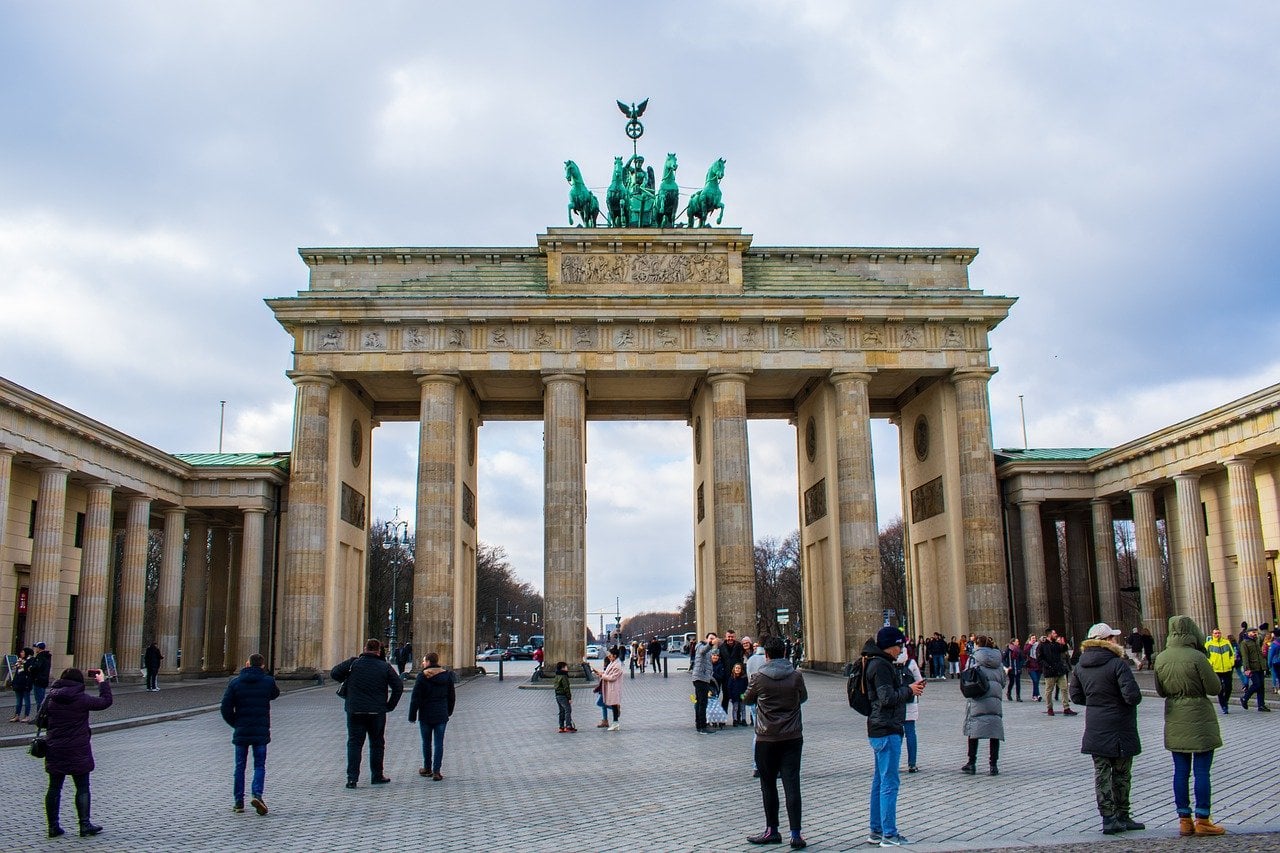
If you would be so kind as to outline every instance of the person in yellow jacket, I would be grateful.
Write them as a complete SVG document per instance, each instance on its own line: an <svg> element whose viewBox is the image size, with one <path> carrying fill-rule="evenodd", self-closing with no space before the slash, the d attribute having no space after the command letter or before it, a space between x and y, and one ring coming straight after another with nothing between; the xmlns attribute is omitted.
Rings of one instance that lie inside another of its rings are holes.
<svg viewBox="0 0 1280 853"><path fill-rule="evenodd" d="M1232 645L1229 639L1223 636L1220 629L1214 627L1211 637L1204 643L1209 661L1220 682L1220 690L1217 698L1223 715L1228 714L1228 707L1232 692L1233 674L1236 662L1236 656Z"/></svg>

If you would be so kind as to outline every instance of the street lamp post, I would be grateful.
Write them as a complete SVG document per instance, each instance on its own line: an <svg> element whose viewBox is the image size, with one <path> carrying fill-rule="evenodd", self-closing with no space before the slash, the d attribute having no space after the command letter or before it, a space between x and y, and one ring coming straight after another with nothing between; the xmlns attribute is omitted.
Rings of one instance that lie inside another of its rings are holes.
<svg viewBox="0 0 1280 853"><path fill-rule="evenodd" d="M392 600L389 612L389 627L388 636L390 645L395 648L397 643L398 603L398 577L401 560L402 548L408 545L408 521L398 519L399 508L396 506L394 519L384 523L382 547L391 557L392 565ZM397 538L397 532L403 528L402 535ZM394 547L396 553L390 554Z"/></svg>

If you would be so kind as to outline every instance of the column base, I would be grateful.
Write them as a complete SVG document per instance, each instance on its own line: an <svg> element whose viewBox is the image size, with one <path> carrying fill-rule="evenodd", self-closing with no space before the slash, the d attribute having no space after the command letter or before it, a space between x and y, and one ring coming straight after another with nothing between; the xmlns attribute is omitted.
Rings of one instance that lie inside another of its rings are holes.
<svg viewBox="0 0 1280 853"><path fill-rule="evenodd" d="M847 662L839 661L827 661L805 660L801 664L801 669L833 674L843 675Z"/></svg>

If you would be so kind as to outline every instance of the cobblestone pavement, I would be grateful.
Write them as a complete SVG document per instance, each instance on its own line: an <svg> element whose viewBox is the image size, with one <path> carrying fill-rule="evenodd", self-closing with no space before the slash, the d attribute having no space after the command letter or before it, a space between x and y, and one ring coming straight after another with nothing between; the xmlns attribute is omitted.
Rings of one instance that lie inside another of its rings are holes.
<svg viewBox="0 0 1280 853"><path fill-rule="evenodd" d="M383 850L411 847L444 851L741 851L753 849L744 838L762 827L759 786L751 777L751 732L731 728L709 737L694 735L688 674L672 667L669 680L650 673L624 681L622 729L611 733L593 727L600 718L587 689L575 694L576 734L557 734L555 703L549 689L518 689L529 664L513 664L501 683L492 674L463 683L447 734L442 783L417 776L421 755L417 726L407 723L407 697L388 721L388 786L369 787L367 767L356 791L344 789L345 720L332 686L289 693L275 702L266 794L270 815L230 813L231 733L215 712L95 734L94 818L108 829L96 839L45 840L42 817L43 765L18 748L0 750L0 834L24 849L74 843L110 850ZM1084 716L1048 718L1036 702L1006 704L1006 738L998 777L961 775L963 702L955 682L932 682L927 689L919 728L921 772L903 776L898 826L923 851L1035 846L1064 853L1104 845L1107 851L1191 849L1203 851L1280 850L1280 787L1268 778L1276 762L1280 715L1240 711L1220 718L1227 745L1215 756L1213 816L1233 833L1223 839L1179 839L1171 799L1171 761L1161 744L1161 700L1145 697L1139 712L1144 751L1134 764L1134 814L1151 828L1144 832L1104 838L1093 802L1091 760L1078 752ZM802 774L805 833L813 850L865 850L871 759L863 719L846 706L841 679L810 674ZM167 700L166 692L201 702L220 685L205 684L137 697ZM64 820L72 824L71 797L64 796Z"/></svg>

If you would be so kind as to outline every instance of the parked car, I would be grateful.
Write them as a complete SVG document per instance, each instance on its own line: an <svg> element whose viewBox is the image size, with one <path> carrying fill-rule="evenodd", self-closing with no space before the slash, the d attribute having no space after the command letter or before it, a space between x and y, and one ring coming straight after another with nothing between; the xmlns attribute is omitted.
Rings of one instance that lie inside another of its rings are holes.
<svg viewBox="0 0 1280 853"><path fill-rule="evenodd" d="M601 647L597 645L588 645L586 648L586 659L601 659Z"/></svg>
<svg viewBox="0 0 1280 853"><path fill-rule="evenodd" d="M511 660L508 650L500 648L492 648L481 653L477 656L477 660L482 661L486 661Z"/></svg>
<svg viewBox="0 0 1280 853"><path fill-rule="evenodd" d="M511 660L533 660L535 648L531 645L524 645L517 648L513 647L508 649Z"/></svg>

